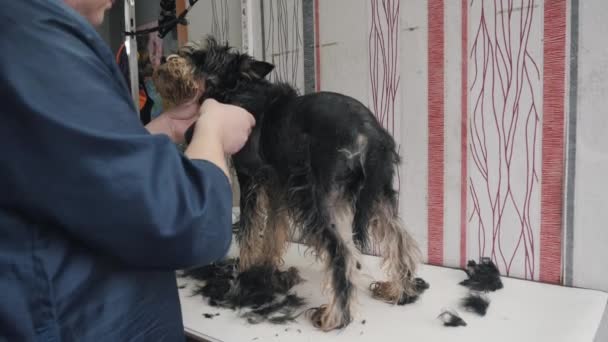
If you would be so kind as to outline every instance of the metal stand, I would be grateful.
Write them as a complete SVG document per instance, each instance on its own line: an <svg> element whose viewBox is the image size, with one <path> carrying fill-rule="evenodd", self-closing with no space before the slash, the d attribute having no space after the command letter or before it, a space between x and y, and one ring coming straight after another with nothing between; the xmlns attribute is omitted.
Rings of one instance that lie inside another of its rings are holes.
<svg viewBox="0 0 608 342"><path fill-rule="evenodd" d="M125 38L125 49L128 57L129 63L130 82L131 88L131 93L136 109L139 115L139 87L137 54L137 44L136 37L128 35ZM136 31L135 6L135 0L124 0L125 26L125 31Z"/></svg>
<svg viewBox="0 0 608 342"><path fill-rule="evenodd" d="M242 41L242 52L249 54L250 56L254 56L254 39L253 4L253 0L241 0L241 19Z"/></svg>

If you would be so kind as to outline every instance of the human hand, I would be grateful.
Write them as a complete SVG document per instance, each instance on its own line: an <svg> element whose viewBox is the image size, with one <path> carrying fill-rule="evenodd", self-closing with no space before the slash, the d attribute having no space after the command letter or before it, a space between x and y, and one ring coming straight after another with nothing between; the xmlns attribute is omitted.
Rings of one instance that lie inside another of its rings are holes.
<svg viewBox="0 0 608 342"><path fill-rule="evenodd" d="M223 104L212 99L208 99L203 102L200 111L201 114L196 124L194 138L199 134L208 137L214 137L219 140L225 153L231 155L237 153L244 146L248 139L255 124L255 118L246 110L238 106Z"/></svg>

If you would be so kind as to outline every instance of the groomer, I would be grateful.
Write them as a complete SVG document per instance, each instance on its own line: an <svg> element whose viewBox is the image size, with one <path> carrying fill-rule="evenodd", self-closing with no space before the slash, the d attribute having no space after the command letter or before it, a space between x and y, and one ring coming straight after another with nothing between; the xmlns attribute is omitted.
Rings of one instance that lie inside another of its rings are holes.
<svg viewBox="0 0 608 342"><path fill-rule="evenodd" d="M242 109L207 100L200 108L195 100L161 116L146 127L141 125L128 90L109 49L92 27L101 23L113 0L1 0L0 25L0 341L181 341L184 337L174 270L211 262L226 255L231 239L231 189L224 155L237 152L244 144L254 123L253 117ZM184 155L173 144L182 140L185 129L198 118L196 134Z"/></svg>

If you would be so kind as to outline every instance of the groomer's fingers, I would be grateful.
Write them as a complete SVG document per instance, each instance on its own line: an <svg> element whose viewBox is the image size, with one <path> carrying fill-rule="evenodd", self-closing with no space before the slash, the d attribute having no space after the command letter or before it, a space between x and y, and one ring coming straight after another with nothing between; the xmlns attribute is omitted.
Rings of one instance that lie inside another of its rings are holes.
<svg viewBox="0 0 608 342"><path fill-rule="evenodd" d="M256 125L256 121L254 116L252 114L248 113L250 118L251 124L251 126L255 126Z"/></svg>

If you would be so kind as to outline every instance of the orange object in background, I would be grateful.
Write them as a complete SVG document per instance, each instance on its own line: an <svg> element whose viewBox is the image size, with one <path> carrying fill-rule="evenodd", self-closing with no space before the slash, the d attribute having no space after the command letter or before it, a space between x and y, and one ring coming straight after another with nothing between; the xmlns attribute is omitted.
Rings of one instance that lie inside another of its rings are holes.
<svg viewBox="0 0 608 342"><path fill-rule="evenodd" d="M188 40L188 30L186 26L182 25L177 25L178 40L178 44L180 47L186 44ZM176 13L182 13L186 8L186 0L176 0Z"/></svg>

